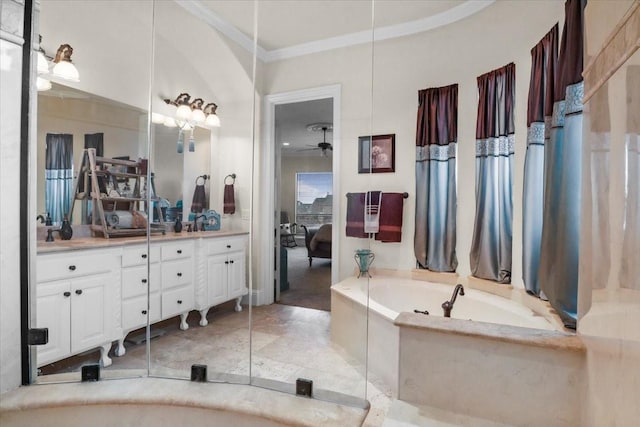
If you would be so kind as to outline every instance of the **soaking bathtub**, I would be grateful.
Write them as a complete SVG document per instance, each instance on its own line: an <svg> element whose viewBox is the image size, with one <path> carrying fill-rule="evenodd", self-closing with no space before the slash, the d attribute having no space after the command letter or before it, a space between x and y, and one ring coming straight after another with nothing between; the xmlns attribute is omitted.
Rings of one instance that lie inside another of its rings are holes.
<svg viewBox="0 0 640 427"><path fill-rule="evenodd" d="M578 402L569 402L580 388L580 370L584 361L584 347L579 337L562 330L562 325L548 305L510 286L496 285L495 289L501 296L465 286L465 295L458 295L449 319L444 317L441 304L452 297L453 285L415 279L415 273L375 271L372 278L348 278L332 286L331 341L361 363L366 365L370 381L383 383L394 397L415 403L463 413L500 423L519 424L523 419L513 417L526 416L536 408L539 425L576 425ZM502 402L523 394L519 403L506 406ZM429 315L414 313L415 309L429 312ZM549 413L542 404L556 411ZM543 418L558 416L560 420Z"/></svg>

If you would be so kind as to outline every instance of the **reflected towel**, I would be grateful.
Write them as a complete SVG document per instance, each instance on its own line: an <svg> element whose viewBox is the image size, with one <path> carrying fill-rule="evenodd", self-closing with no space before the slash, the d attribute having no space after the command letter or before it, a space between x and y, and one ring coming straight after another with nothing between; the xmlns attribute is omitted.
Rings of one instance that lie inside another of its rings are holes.
<svg viewBox="0 0 640 427"><path fill-rule="evenodd" d="M365 233L378 233L379 231L380 208L382 199L382 191L370 191L365 194L364 229Z"/></svg>
<svg viewBox="0 0 640 427"><path fill-rule="evenodd" d="M191 212L197 213L201 213L203 211L206 204L206 198L205 189L204 185L196 185L193 196L191 208Z"/></svg>
<svg viewBox="0 0 640 427"><path fill-rule="evenodd" d="M348 237L353 237L366 238L368 237L364 230L364 217L365 193L347 193L347 202L346 235Z"/></svg>
<svg viewBox="0 0 640 427"><path fill-rule="evenodd" d="M235 214L235 205L234 184L225 184L224 188L223 205L223 214Z"/></svg>
<svg viewBox="0 0 640 427"><path fill-rule="evenodd" d="M385 193L380 206L380 217L379 221L380 225L380 231L376 234L375 239L384 242L401 242L402 230L403 205L404 199L403 193Z"/></svg>

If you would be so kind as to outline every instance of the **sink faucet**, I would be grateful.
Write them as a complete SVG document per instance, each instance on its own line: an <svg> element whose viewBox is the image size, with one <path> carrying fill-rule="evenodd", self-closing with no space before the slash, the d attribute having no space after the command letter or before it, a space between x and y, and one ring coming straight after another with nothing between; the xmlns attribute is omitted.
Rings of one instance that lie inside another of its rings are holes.
<svg viewBox="0 0 640 427"><path fill-rule="evenodd" d="M193 231L198 231L198 219L202 218L206 219L206 215L202 214L197 216L196 216L194 220L194 226L195 230ZM204 221L201 221L201 231L205 231L205 225Z"/></svg>
<svg viewBox="0 0 640 427"><path fill-rule="evenodd" d="M464 288L462 284L457 284L453 292L451 299L442 303L442 307L444 312L444 317L451 317L451 311L452 309L458 293L461 295L465 295L464 290Z"/></svg>

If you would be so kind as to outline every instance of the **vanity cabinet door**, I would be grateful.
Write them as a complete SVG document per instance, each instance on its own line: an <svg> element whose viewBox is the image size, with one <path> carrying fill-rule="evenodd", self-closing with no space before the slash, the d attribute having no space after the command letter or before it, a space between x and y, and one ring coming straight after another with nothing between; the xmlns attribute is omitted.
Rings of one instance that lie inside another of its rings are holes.
<svg viewBox="0 0 640 427"><path fill-rule="evenodd" d="M208 306L211 306L219 304L228 300L227 274L228 266L228 259L227 255L216 255L212 256L209 256L207 262L207 282Z"/></svg>
<svg viewBox="0 0 640 427"><path fill-rule="evenodd" d="M233 298L247 294L245 266L245 253L244 252L236 252L229 254L228 275L228 286L229 298Z"/></svg>
<svg viewBox="0 0 640 427"><path fill-rule="evenodd" d="M111 330L109 326L114 320L108 317L113 314L111 293L109 291L111 275L104 274L73 280L71 288L71 351L75 353L86 349L95 347L111 340Z"/></svg>
<svg viewBox="0 0 640 427"><path fill-rule="evenodd" d="M38 367L53 361L58 360L68 355L71 345L70 324L71 288L70 281L60 281L37 285L36 296L37 311L36 328L48 328L48 332L49 340L47 344L42 346L37 346L37 355Z"/></svg>

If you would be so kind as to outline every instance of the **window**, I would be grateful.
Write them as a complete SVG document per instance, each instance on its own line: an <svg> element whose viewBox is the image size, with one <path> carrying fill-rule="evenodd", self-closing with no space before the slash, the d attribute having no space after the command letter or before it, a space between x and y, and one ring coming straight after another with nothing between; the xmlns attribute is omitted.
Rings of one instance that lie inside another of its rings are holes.
<svg viewBox="0 0 640 427"><path fill-rule="evenodd" d="M307 226L315 226L332 222L332 172L320 172L306 173L296 173L296 203L295 222L298 224L303 224Z"/></svg>

